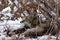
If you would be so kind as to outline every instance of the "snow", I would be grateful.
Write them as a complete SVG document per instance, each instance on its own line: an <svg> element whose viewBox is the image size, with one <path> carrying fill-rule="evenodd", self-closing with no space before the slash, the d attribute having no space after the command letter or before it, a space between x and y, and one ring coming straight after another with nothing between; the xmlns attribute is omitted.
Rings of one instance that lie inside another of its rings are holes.
<svg viewBox="0 0 60 40"><path fill-rule="evenodd" d="M9 20L8 21L0 22L0 26L1 28L0 29L1 29L5 28L2 26L8 26L9 28L9 25L11 30L15 30L21 28L25 27L24 26L24 24L22 23L19 22L21 21L15 20L16 21ZM0 30L0 31L1 31L2 30Z"/></svg>
<svg viewBox="0 0 60 40"><path fill-rule="evenodd" d="M16 12L18 8L15 6L14 7L14 12Z"/></svg>
<svg viewBox="0 0 60 40"><path fill-rule="evenodd" d="M42 18L42 21L45 21L46 19L44 15L42 14L40 14L40 18Z"/></svg>
<svg viewBox="0 0 60 40"><path fill-rule="evenodd" d="M21 22L23 19L20 17L17 19Z"/></svg>
<svg viewBox="0 0 60 40"><path fill-rule="evenodd" d="M5 37L5 40L11 40L11 37Z"/></svg>
<svg viewBox="0 0 60 40"><path fill-rule="evenodd" d="M11 10L10 6L6 7L6 8L2 10L2 14L10 12Z"/></svg>
<svg viewBox="0 0 60 40"><path fill-rule="evenodd" d="M21 17L24 17L23 13L21 13Z"/></svg>
<svg viewBox="0 0 60 40"><path fill-rule="evenodd" d="M12 17L13 15L14 14L8 13L7 12L6 16Z"/></svg>
<svg viewBox="0 0 60 40"><path fill-rule="evenodd" d="M1 35L3 36L0 36L0 40L4 40L6 36L5 35Z"/></svg>
<svg viewBox="0 0 60 40"><path fill-rule="evenodd" d="M22 38L24 40L56 40L56 37L54 36L47 35L39 36L36 38L30 38L26 37L26 38L22 35L19 37Z"/></svg>
<svg viewBox="0 0 60 40"><path fill-rule="evenodd" d="M14 21L12 20L7 20L9 21L5 20L6 18L4 16L4 21L2 22L1 20L0 24L0 28L1 26L0 31L2 30L3 32L4 27L8 26L8 28L9 26L11 30L15 30L19 28L23 28L24 26L24 24L19 22L23 21L22 20L21 16L20 18L17 18L19 19ZM10 14L6 14L10 16L12 15ZM2 19L3 19L3 18L2 17Z"/></svg>
<svg viewBox="0 0 60 40"><path fill-rule="evenodd" d="M56 37L54 36L45 35L41 37L38 37L39 40L56 40Z"/></svg>
<svg viewBox="0 0 60 40"><path fill-rule="evenodd" d="M6 21L2 22L0 22L0 26L7 24L6 23Z"/></svg>
<svg viewBox="0 0 60 40"><path fill-rule="evenodd" d="M57 16L56 15L52 10L51 12L52 14L51 15Z"/></svg>
<svg viewBox="0 0 60 40"><path fill-rule="evenodd" d="M11 0L8 0L9 4L7 5L12 5L13 3L12 4Z"/></svg>
<svg viewBox="0 0 60 40"><path fill-rule="evenodd" d="M16 0L14 2L18 7L18 1Z"/></svg>
<svg viewBox="0 0 60 40"><path fill-rule="evenodd" d="M27 16L28 16L28 15L27 11L22 12Z"/></svg>
<svg viewBox="0 0 60 40"><path fill-rule="evenodd" d="M46 6L42 3L38 4L43 8Z"/></svg>

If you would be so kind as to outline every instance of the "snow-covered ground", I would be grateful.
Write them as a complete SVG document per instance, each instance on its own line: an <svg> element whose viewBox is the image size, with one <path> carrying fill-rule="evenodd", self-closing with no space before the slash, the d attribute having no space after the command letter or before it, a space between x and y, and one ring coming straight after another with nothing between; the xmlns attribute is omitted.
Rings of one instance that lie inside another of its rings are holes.
<svg viewBox="0 0 60 40"><path fill-rule="evenodd" d="M36 38L27 38L23 37L25 38L20 38L20 40L56 40L56 37L54 36L45 35L43 36L40 37L40 36ZM15 35L14 35L11 37L6 37L5 35L1 35L3 36L0 36L0 40L4 39L7 40L13 40L11 39L17 40L17 36ZM15 38L14 39L14 37L15 37Z"/></svg>
<svg viewBox="0 0 60 40"><path fill-rule="evenodd" d="M8 19L8 17L10 17L12 17L14 14L9 13L11 12L11 5L12 5L14 4L10 1L12 0L8 0L9 3L8 4L9 6L3 9L0 13L1 14L5 15L4 16L4 17L0 18L4 21L0 21L0 40L19 40L17 39L24 40L56 40L56 36L50 35L52 36L48 35L39 36L36 38L25 38L23 34L23 36L19 36L19 37L18 39L18 35L12 35L11 37L7 37L6 34L6 32L2 32L6 29L7 26L11 31L21 28L23 28L25 24L24 23L20 23L22 20L21 16L20 19L19 17L17 21L17 19L13 21L14 20L5 20ZM18 6L18 2L19 1L15 0L14 3L16 4L16 6L15 5L13 10L14 12L17 11L18 8L16 7L17 6ZM45 16L42 14L38 14L39 16L40 17L41 17L43 21L46 20ZM45 7L44 4L41 3L40 5L43 9ZM26 10L23 12L27 17L28 15L28 14ZM52 11L51 10L51 15L56 16L56 14ZM37 9L37 13L42 13L38 10ZM29 4L31 2L27 2L26 4ZM60 40L60 34L58 38ZM19 4L20 8L21 6L21 4ZM22 13L20 14L23 16L24 16ZM25 3L25 2L25 0L22 2ZM33 1L36 2L36 0ZM1 0L0 3L1 5ZM6 16L8 16L7 18ZM55 0L55 1L56 1L57 0ZM59 19L60 21L60 18Z"/></svg>
<svg viewBox="0 0 60 40"><path fill-rule="evenodd" d="M13 38L12 37L13 37L16 36L15 37L14 40L18 40L16 39L15 38L17 38L16 35L15 35L11 37L10 37L6 37L6 33L3 32L5 28L5 27L9 27L9 29L14 30L18 29L19 28L23 28L24 24L19 22L23 20L20 18L18 18L19 19L14 21L10 20L7 20L9 21L5 20L0 22L0 33L1 37L0 35L0 40L4 39L2 40L6 39L4 40L12 40ZM56 37L55 36L43 35L45 36L40 36L36 38L27 38L20 36L20 40L56 40ZM21 39L21 37L22 37L22 38ZM60 37L59 36L59 38L60 38Z"/></svg>

